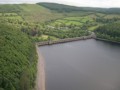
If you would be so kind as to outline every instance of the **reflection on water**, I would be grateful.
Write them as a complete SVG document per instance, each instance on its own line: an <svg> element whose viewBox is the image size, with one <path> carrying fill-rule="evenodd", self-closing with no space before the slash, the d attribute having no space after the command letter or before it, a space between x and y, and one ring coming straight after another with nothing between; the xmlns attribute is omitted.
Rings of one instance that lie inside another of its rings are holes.
<svg viewBox="0 0 120 90"><path fill-rule="evenodd" d="M106 42L101 41L97 41L92 39L91 40L79 41L53 45L40 47L40 51L44 57L45 58L46 68L46 90L120 90L120 45Z"/></svg>

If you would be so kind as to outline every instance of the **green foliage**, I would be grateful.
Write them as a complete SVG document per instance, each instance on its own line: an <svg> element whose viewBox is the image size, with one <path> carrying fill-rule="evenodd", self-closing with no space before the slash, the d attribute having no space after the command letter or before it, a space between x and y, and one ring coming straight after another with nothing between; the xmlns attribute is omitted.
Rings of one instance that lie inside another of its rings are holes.
<svg viewBox="0 0 120 90"><path fill-rule="evenodd" d="M115 41L120 42L120 23L111 23L113 24L109 24L102 26L98 27L95 31L96 34L98 38L107 39L113 41Z"/></svg>
<svg viewBox="0 0 120 90"><path fill-rule="evenodd" d="M36 70L36 56L35 49L30 39L23 33L17 28L15 28L15 27L2 24L0 24L0 88L3 88L5 90L30 90L34 85L35 76Z"/></svg>
<svg viewBox="0 0 120 90"><path fill-rule="evenodd" d="M20 9L21 7L21 12L19 13L20 17L21 15L22 17L25 21L30 22L39 23L37 22L42 23L48 21L49 21L59 18L63 17L63 15L61 14L50 12L52 11L48 9L36 4L22 4L17 6L19 6Z"/></svg>
<svg viewBox="0 0 120 90"><path fill-rule="evenodd" d="M69 12L76 11L80 11L80 9L76 7L72 6L63 5L63 4L49 3L37 3L42 6L43 6L52 10L54 10L58 12Z"/></svg>
<svg viewBox="0 0 120 90"><path fill-rule="evenodd" d="M59 29L55 28L56 29L49 29L45 30L44 34L51 36L55 36L54 37L62 39L66 38L70 38L77 37L90 35L89 34L87 30L82 30L78 28L79 29L71 28L67 29L69 30L64 30L64 28L62 29L63 28Z"/></svg>
<svg viewBox="0 0 120 90"><path fill-rule="evenodd" d="M21 11L21 10L18 5L14 5L10 4L12 5L7 4L5 5L0 5L0 13L5 13L16 12L17 13Z"/></svg>
<svg viewBox="0 0 120 90"><path fill-rule="evenodd" d="M110 13L108 14L112 13L113 15L113 13L120 14L120 8L108 8L110 9L106 8L98 8L84 7L78 7L66 5L54 3L37 3L40 5L44 7L48 8L52 10L54 10L58 12L68 12L66 13L71 12L76 12L74 11L79 12L79 11L90 12L95 12L98 13L96 12L105 13Z"/></svg>
<svg viewBox="0 0 120 90"><path fill-rule="evenodd" d="M107 18L96 18L96 22L105 23L111 23L115 22L120 21L120 18L116 18L114 17L110 19L109 18L105 19Z"/></svg>

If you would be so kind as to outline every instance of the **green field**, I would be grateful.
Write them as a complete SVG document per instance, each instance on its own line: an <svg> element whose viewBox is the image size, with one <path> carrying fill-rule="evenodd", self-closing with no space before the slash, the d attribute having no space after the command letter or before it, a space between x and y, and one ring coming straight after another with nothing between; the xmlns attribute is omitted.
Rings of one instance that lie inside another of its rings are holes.
<svg viewBox="0 0 120 90"><path fill-rule="evenodd" d="M54 23L50 23L50 25L55 26L56 26L56 24L60 25L64 24L66 26L73 25L77 26L81 26L86 23L91 23L95 21L91 18L87 16L84 17L68 17L61 19L59 19L53 22Z"/></svg>
<svg viewBox="0 0 120 90"><path fill-rule="evenodd" d="M59 12L50 9L38 4L21 4L17 5L1 5L0 14L1 23L5 23L9 25L13 25L16 27L20 28L21 30L22 31L33 37L33 40L38 41L44 41L49 39L42 36L45 35L52 37L51 40L54 40L54 38L63 38L76 37L89 34L88 31L93 31L98 27L105 24L113 22L119 22L120 20L120 15L118 14L110 14L97 12L87 11L79 11ZM72 30L74 30L74 33L73 32ZM9 11L9 12L6 11L10 10ZM75 35L77 33L79 34ZM74 9L76 9L75 7ZM83 33L80 33L81 32Z"/></svg>

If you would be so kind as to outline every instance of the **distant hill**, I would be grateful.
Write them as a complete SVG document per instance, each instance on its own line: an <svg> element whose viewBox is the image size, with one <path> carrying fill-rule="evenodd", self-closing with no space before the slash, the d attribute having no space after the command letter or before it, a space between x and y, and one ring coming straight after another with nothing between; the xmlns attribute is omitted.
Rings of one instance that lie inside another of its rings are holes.
<svg viewBox="0 0 120 90"><path fill-rule="evenodd" d="M67 12L78 11L82 10L82 9L78 7L65 5L61 4L53 3L37 3L37 4L47 8L53 10L60 12Z"/></svg>
<svg viewBox="0 0 120 90"><path fill-rule="evenodd" d="M12 5L14 4L3 4L5 5L0 5L0 13L8 13L15 12L16 13L21 11L21 10L19 6L20 5L14 5L16 4Z"/></svg>
<svg viewBox="0 0 120 90"><path fill-rule="evenodd" d="M64 15L59 14L61 13L55 13L54 11L54 13L49 9L41 6L37 4L3 4L5 5L0 5L0 13L17 13L19 15L25 20L29 22L42 22L51 20L59 18L63 16Z"/></svg>
<svg viewBox="0 0 120 90"><path fill-rule="evenodd" d="M68 12L81 11L86 11L84 12L89 11L94 12L107 13L116 13L116 14L120 13L120 8L100 8L86 7L79 7L66 5L54 3L36 3L38 4L49 9L54 10L58 12Z"/></svg>
<svg viewBox="0 0 120 90"><path fill-rule="evenodd" d="M0 5L0 14L3 14L4 16L4 13L16 13L20 16L26 21L31 22L41 22L39 23L44 22L54 20L65 17L70 16L79 16L83 14L84 16L84 14L87 15L93 13L98 13L113 14L120 14L120 8L108 8L110 9L104 8L99 8L83 7L79 7L66 5L54 3L38 3L36 4L8 4Z"/></svg>
<svg viewBox="0 0 120 90"><path fill-rule="evenodd" d="M36 4L22 4L20 5L19 6L20 10L21 8L21 12L19 13L26 21L33 22L40 22L49 21L49 20L58 18L62 16L61 14L56 13L52 13L50 9L49 11L49 9Z"/></svg>

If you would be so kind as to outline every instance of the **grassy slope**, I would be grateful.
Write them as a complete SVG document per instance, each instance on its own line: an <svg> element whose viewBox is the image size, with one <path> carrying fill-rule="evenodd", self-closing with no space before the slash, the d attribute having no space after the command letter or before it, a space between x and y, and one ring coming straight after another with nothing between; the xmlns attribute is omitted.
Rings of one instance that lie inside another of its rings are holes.
<svg viewBox="0 0 120 90"><path fill-rule="evenodd" d="M51 12L52 11L48 9L36 4L22 4L18 6L22 9L20 13L20 14L26 21L31 22L43 22L48 21L54 19L56 19L62 17L62 14L55 13Z"/></svg>
<svg viewBox="0 0 120 90"><path fill-rule="evenodd" d="M39 5L35 4L23 4L13 5L15 4L11 5L6 5L8 4L4 5L0 5L0 15L1 17L2 13L16 13L20 15L23 19L29 22L43 22L48 21L54 19L60 18L63 17L63 14L57 13L54 12L54 13L50 10Z"/></svg>

